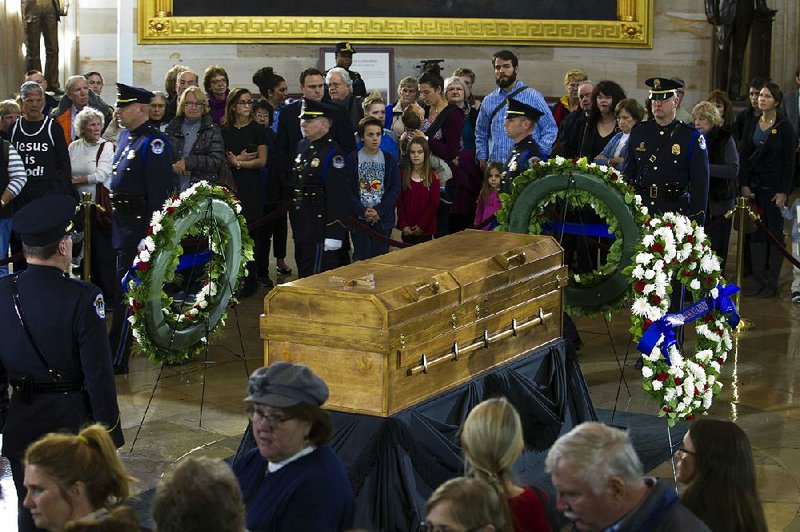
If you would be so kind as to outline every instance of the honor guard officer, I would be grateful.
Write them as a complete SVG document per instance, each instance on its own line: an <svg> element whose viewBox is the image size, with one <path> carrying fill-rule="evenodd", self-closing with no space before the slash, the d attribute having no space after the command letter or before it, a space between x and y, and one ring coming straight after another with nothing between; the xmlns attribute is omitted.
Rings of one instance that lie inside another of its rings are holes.
<svg viewBox="0 0 800 532"><path fill-rule="evenodd" d="M91 284L68 277L65 273L72 260L72 219L76 211L76 201L67 195L47 195L28 204L15 214L12 221L14 231L20 235L28 267L26 271L0 279L0 339L0 427L3 433L2 453L10 462L18 498L20 531L36 530L29 511L22 506L25 494L23 483L23 455L29 445L47 433L65 431L76 433L85 424L96 422L104 424L118 448L123 442L115 384L106 332L105 307L101 292ZM10 402L7 393L9 383L13 390Z"/></svg>
<svg viewBox="0 0 800 532"><path fill-rule="evenodd" d="M691 218L702 224L708 199L709 181L709 166L705 138L697 129L675 120L678 102L677 91L683 84L666 78L651 78L644 82L650 89L649 95L654 120L642 121L632 129L628 143L628 150L623 171L627 181L633 185L650 213L678 212Z"/></svg>
<svg viewBox="0 0 800 532"><path fill-rule="evenodd" d="M343 242L349 236L346 223L354 196L354 180L352 167L348 157L328 133L336 110L331 104L304 99L300 117L304 138L298 146L298 153L288 187L293 191L293 205L290 211L290 217L295 245L295 256L299 277L303 278L342 265L341 253Z"/></svg>
<svg viewBox="0 0 800 532"><path fill-rule="evenodd" d="M353 93L356 97L365 97L367 93L365 83L361 75L357 72L350 70L353 59L353 54L356 53L350 42L345 41L337 43L335 52L336 66L347 70L353 83L352 89ZM324 73L327 75L327 71Z"/></svg>
<svg viewBox="0 0 800 532"><path fill-rule="evenodd" d="M535 163L546 159L533 137L533 132L536 127L538 119L542 116L542 112L532 106L509 97L504 124L504 129L509 138L515 143L504 168L502 176L501 191L509 194L512 180L529 168Z"/></svg>
<svg viewBox="0 0 800 532"><path fill-rule="evenodd" d="M141 241L145 238L153 212L161 209L164 202L177 188L176 178L172 171L172 156L169 142L165 135L149 123L149 103L154 94L146 90L118 83L117 113L122 124L126 129L122 134L114 157L111 187L114 212L112 230L112 242L116 255L116 280L115 309L110 338L116 373L127 373L130 344L130 334L127 325L127 306L124 301L121 285L121 280L131 267Z"/></svg>

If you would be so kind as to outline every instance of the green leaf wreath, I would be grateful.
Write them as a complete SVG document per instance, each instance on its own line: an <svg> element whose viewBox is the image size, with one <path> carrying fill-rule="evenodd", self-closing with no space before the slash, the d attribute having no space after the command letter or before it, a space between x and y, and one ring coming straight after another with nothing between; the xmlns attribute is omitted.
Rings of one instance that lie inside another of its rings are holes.
<svg viewBox="0 0 800 532"><path fill-rule="evenodd" d="M205 348L210 336L224 325L227 307L234 302L238 280L246 274L246 262L253 260L253 247L238 199L225 188L202 181L166 201L161 211L154 212L142 249L135 258L132 271L134 275L127 277L127 295L130 312L128 319L139 350L155 364L182 362L189 359ZM201 278L202 288L191 298L176 303L164 290L164 285L176 279L176 269L184 252L180 241L185 238L198 239L208 246L211 253Z"/></svg>

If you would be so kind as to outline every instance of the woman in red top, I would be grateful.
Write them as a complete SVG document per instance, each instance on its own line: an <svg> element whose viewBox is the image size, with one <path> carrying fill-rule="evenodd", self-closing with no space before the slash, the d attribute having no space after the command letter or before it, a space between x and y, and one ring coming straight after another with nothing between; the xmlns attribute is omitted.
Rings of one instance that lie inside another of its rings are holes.
<svg viewBox="0 0 800 532"><path fill-rule="evenodd" d="M552 530L543 501L547 499L546 494L539 489L517 485L512 481L511 468L520 455L524 446L521 421L516 409L503 397L487 400L477 405L468 415L462 428L461 439L462 448L467 466L468 474L490 483L508 503L508 510L515 532L535 532Z"/></svg>
<svg viewBox="0 0 800 532"><path fill-rule="evenodd" d="M437 174L431 169L430 156L430 149L427 141L421 137L414 137L410 142L407 153L403 160L401 172L402 188L397 205L398 221L398 227L402 232L402 240L407 243L414 244L430 240L437 230L437 220L436 215L439 204L439 192L440 184Z"/></svg>

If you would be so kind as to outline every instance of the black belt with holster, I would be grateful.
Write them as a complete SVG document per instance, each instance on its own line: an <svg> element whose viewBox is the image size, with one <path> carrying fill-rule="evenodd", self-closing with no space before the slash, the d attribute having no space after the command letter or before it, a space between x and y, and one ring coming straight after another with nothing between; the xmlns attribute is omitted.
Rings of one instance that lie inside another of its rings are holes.
<svg viewBox="0 0 800 532"><path fill-rule="evenodd" d="M59 394L74 393L84 391L83 382L75 381L45 382L35 382L32 376L28 375L13 375L9 377L10 384L14 392L14 396L24 402L30 404L36 395L43 394Z"/></svg>
<svg viewBox="0 0 800 532"><path fill-rule="evenodd" d="M308 206L324 205L325 199L325 192L323 187L313 186L296 188L293 195L293 202L295 209L300 209L301 207Z"/></svg>
<svg viewBox="0 0 800 532"><path fill-rule="evenodd" d="M146 196L122 193L114 193L111 199L114 211L128 212L133 213L140 213L149 209L149 205Z"/></svg>
<svg viewBox="0 0 800 532"><path fill-rule="evenodd" d="M688 187L676 182L658 184L654 183L647 186L635 185L636 192L641 196L643 201L660 199L669 203L678 203L688 191Z"/></svg>

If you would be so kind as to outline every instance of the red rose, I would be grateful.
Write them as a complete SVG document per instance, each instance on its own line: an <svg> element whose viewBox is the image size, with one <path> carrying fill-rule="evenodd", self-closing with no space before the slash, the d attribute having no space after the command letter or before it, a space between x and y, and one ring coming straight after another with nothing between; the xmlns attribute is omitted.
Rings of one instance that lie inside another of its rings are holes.
<svg viewBox="0 0 800 532"><path fill-rule="evenodd" d="M152 226L148 226L147 233L147 235L151 235L153 234L153 230Z"/></svg>
<svg viewBox="0 0 800 532"><path fill-rule="evenodd" d="M660 253L664 251L663 245L659 242L656 242L651 246L650 251L651 251L655 253Z"/></svg>
<svg viewBox="0 0 800 532"><path fill-rule="evenodd" d="M688 270L684 270L683 273L684 276L687 277L692 277L693 273L692 272Z"/></svg>
<svg viewBox="0 0 800 532"><path fill-rule="evenodd" d="M693 243L694 239L693 240L693 235L689 235L686 237L686 241L689 243Z"/></svg>
<svg viewBox="0 0 800 532"><path fill-rule="evenodd" d="M175 212L175 208L173 207L169 207L166 209L166 213L169 215L173 214Z"/></svg>
<svg viewBox="0 0 800 532"><path fill-rule="evenodd" d="M661 409L666 413L671 413L673 410L673 408L669 406L665 406Z"/></svg>
<svg viewBox="0 0 800 532"><path fill-rule="evenodd" d="M618 180L618 176L616 174L612 174L610 177L610 178L612 181L616 181Z"/></svg>
<svg viewBox="0 0 800 532"><path fill-rule="evenodd" d="M668 222L665 225L667 226L665 227L672 228L673 226L672 222Z"/></svg>
<svg viewBox="0 0 800 532"><path fill-rule="evenodd" d="M711 277L707 277L705 281L705 284L709 285L709 286L713 284L714 283L714 279Z"/></svg>
<svg viewBox="0 0 800 532"><path fill-rule="evenodd" d="M149 270L149 263L145 262L141 262L137 263L136 269L141 271L145 271Z"/></svg>
<svg viewBox="0 0 800 532"><path fill-rule="evenodd" d="M691 414L685 418L687 419L685 420L690 421L694 421L696 418L697 417L693 414Z"/></svg>
<svg viewBox="0 0 800 532"><path fill-rule="evenodd" d="M173 195L171 199L172 201L176 201L180 199L178 195Z"/></svg>
<svg viewBox="0 0 800 532"><path fill-rule="evenodd" d="M646 284L644 280L637 280L635 284L635 290L640 293L643 292L644 288L645 288Z"/></svg>
<svg viewBox="0 0 800 532"><path fill-rule="evenodd" d="M660 372L657 377L657 380L663 382L668 378L668 374L665 372Z"/></svg>
<svg viewBox="0 0 800 532"><path fill-rule="evenodd" d="M655 305L659 305L661 301L661 299L658 295L654 294L652 296L652 300Z"/></svg>
<svg viewBox="0 0 800 532"><path fill-rule="evenodd" d="M682 384L683 380L682 378L678 377L677 376L674 380L676 385L678 386Z"/></svg>
<svg viewBox="0 0 800 532"><path fill-rule="evenodd" d="M718 364L722 365L724 363L724 359L721 357L720 356L717 360Z"/></svg>
<svg viewBox="0 0 800 532"><path fill-rule="evenodd" d="M710 314L706 314L703 318L704 322L707 323L711 322L714 319L712 315Z"/></svg>
<svg viewBox="0 0 800 532"><path fill-rule="evenodd" d="M643 330L647 330L652 324L653 323L652 320L648 319L646 319L643 325Z"/></svg>

